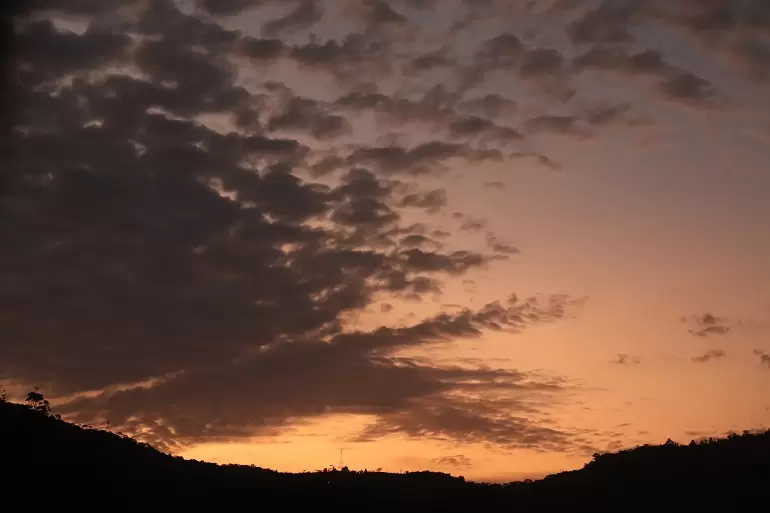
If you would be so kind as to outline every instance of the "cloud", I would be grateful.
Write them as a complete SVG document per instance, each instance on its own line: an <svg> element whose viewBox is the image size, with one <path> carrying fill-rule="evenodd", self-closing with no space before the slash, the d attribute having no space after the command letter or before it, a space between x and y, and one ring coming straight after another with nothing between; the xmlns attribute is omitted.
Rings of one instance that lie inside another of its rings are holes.
<svg viewBox="0 0 770 513"><path fill-rule="evenodd" d="M457 65L456 60L449 56L446 49L442 48L434 51L409 58L403 67L404 71L408 74L416 74L431 71L438 69L451 67Z"/></svg>
<svg viewBox="0 0 770 513"><path fill-rule="evenodd" d="M629 123L639 122L640 118L636 118L629 120L626 119L631 109L631 104L627 102L620 104L594 107L587 110L584 116L586 122L593 126L606 126L625 121Z"/></svg>
<svg viewBox="0 0 770 513"><path fill-rule="evenodd" d="M608 71L630 75L641 75L660 76L671 71L672 67L666 62L664 57L659 51L650 49L638 51L629 51L626 47L604 46L594 46L574 59L573 64L578 71L588 69Z"/></svg>
<svg viewBox="0 0 770 513"><path fill-rule="evenodd" d="M689 72L680 72L674 74L659 84L658 90L662 96L670 100L675 101L694 106L713 106L718 94L710 82L695 75Z"/></svg>
<svg viewBox="0 0 770 513"><path fill-rule="evenodd" d="M597 8L587 10L567 27L566 33L576 44L617 43L626 43L632 41L633 37L629 30L631 19L635 13L635 7L634 2L610 2L600 2ZM576 2L557 2L556 9L570 8Z"/></svg>
<svg viewBox="0 0 770 513"><path fill-rule="evenodd" d="M515 129L498 125L488 119L475 116L456 120L449 127L449 133L451 137L459 139L470 140L478 140L482 142L494 142L500 145L504 146L511 142L522 138L523 136Z"/></svg>
<svg viewBox="0 0 770 513"><path fill-rule="evenodd" d="M427 127L432 131L445 133L448 138L466 143L474 143L480 147L503 147L523 139L523 135L515 128L495 122L491 118L515 111L515 102L492 95L460 103L457 95L448 93L442 86L436 86L428 91L420 98L408 98L397 96L389 96L365 87L337 99L336 103L341 107L353 112L372 111L384 122L391 126L401 126L408 124ZM488 159L501 159L496 153L487 151L486 155ZM476 152L481 157L484 152Z"/></svg>
<svg viewBox="0 0 770 513"><path fill-rule="evenodd" d="M514 101L497 94L486 94L486 95L466 100L457 106L460 111L491 118L499 116L505 117L514 114L518 109L518 104Z"/></svg>
<svg viewBox="0 0 770 513"><path fill-rule="evenodd" d="M448 199L446 191L442 189L435 190L407 194L401 201L401 206L410 207L422 208L431 213L436 213L448 204Z"/></svg>
<svg viewBox="0 0 770 513"><path fill-rule="evenodd" d="M458 455L444 456L435 458L431 460L431 463L442 467L446 466L461 469L470 468L472 465L472 460L468 457L461 454L456 454Z"/></svg>
<svg viewBox="0 0 770 513"><path fill-rule="evenodd" d="M716 349L714 350L710 350L702 355L693 357L692 360L695 363L706 363L712 360L720 359L725 357L726 355L725 351L721 349Z"/></svg>
<svg viewBox="0 0 770 513"><path fill-rule="evenodd" d="M424 409L429 403L446 411L446 426L440 417L434 419L434 429L441 429L444 437L464 436L460 426L452 425L457 411L462 410L480 422L471 435L481 440L496 440L503 436L511 443L538 444L541 438L529 440L528 436L561 437L560 443L568 444L567 437L555 431L542 431L525 418L497 419L491 424L491 416L500 408L512 409L511 394L530 405L544 401L542 394L558 394L566 389L561 382L519 372L484 368L435 366L389 355L396 349L477 336L485 330L519 331L539 322L547 322L561 318L567 305L563 299L544 301L529 300L508 305L491 304L477 311L462 309L452 314L442 314L405 328L382 327L372 332L332 333L323 344L311 338L304 341L279 341L262 347L233 361L199 366L159 381L154 386L107 392L94 397L77 400L59 409L79 420L98 418L109 419L111 425L123 430L141 431L141 437L159 445L196 443L265 434L299 420L337 413L374 415L378 420L356 439L363 440L396 418L402 419L401 428L390 427L387 434L415 434L407 420L425 414Z"/></svg>
<svg viewBox="0 0 770 513"><path fill-rule="evenodd" d="M503 32L487 39L477 49L470 65L463 69L458 69L458 74L461 91L467 91L483 82L490 73L498 71L503 71L516 74L520 79L551 84L564 87L564 80L568 79L567 61L559 51L553 48L533 47L523 41L519 35L511 32Z"/></svg>
<svg viewBox="0 0 770 513"><path fill-rule="evenodd" d="M629 355L624 353L620 353L622 354L618 354L617 358L609 363L620 365L636 365L641 363L641 361L638 357Z"/></svg>
<svg viewBox="0 0 770 513"><path fill-rule="evenodd" d="M412 175L428 174L440 172L445 169L446 162L451 160L460 158L473 162L498 161L502 159L502 155L499 151L475 149L465 144L451 143L440 141L432 141L408 148L392 145L386 146L358 148L345 158L346 165L370 165L375 167L381 172L386 174L405 173Z"/></svg>
<svg viewBox="0 0 770 513"><path fill-rule="evenodd" d="M710 3L682 2L678 8L659 8L656 17L669 26L677 29L697 43L731 70L739 73L751 80L763 83L770 77L770 45L768 41L770 21L770 10L767 3L762 0L747 0L739 2L714 2Z"/></svg>
<svg viewBox="0 0 770 513"><path fill-rule="evenodd" d="M718 10L677 10L668 2L555 2L547 14L560 16L571 44L553 46L512 29L488 33L484 22L523 10L540 13L541 5L504 1L464 2L457 37L443 38L431 12L445 5L434 1L202 0L122 0L118 2L39 0L33 16L16 20L17 53L7 94L16 109L8 140L13 152L0 201L0 303L7 321L0 326L0 378L41 385L60 397L70 397L66 413L84 420L108 416L114 424L163 444L224 440L262 434L334 412L369 415L372 421L361 439L388 434L498 443L509 447L568 448L574 434L542 424L549 406L569 388L560 381L512 370L440 365L396 356L398 349L463 340L494 329L518 332L562 318L577 302L563 296L487 306L358 332L352 319L365 310L387 313L397 301L435 299L449 282L518 252L515 246L486 231L485 223L465 214L452 218L457 231L485 234L480 250L448 245L452 233L423 215L456 210L444 189L423 184L456 164L469 166L513 160L557 170L563 166L537 148L540 136L597 137L603 128L632 124L636 105L626 101L589 107L575 92L583 71L610 72L621 80L648 79L659 99L698 107L728 105L698 69L674 66L670 52L644 44L640 35L648 24L663 24L731 56L756 80L766 70L766 2L747 1ZM688 321L695 336L725 335L731 325L713 316ZM489 87L496 76L516 79L515 92ZM257 22L241 30L227 29L247 11ZM638 363L638 359L620 354L618 364Z"/></svg>
<svg viewBox="0 0 770 513"><path fill-rule="evenodd" d="M639 33L640 29L658 25L665 25L667 29L674 29L692 37L708 47L707 51L713 55L715 48L731 47L732 52L729 61L740 62L743 67L752 70L754 77L764 75L763 67L767 66L767 48L758 43L753 37L740 43L714 42L732 38L725 36L726 31L738 31L738 25L732 25L736 18L729 14L728 1L717 8L686 8L687 2L635 1L627 2L599 2L596 8L587 10L569 26L567 32L575 43L589 48L574 59L573 66L577 72L588 69L614 72L628 76L645 76L659 79L654 90L662 99L695 107L716 107L722 95L710 81L700 76L694 68L683 68L670 63L662 50L654 48L639 49L646 45ZM746 2L747 9L753 16L761 18L766 7L757 8L753 1Z"/></svg>
<svg viewBox="0 0 770 513"><path fill-rule="evenodd" d="M292 10L283 17L268 22L264 24L262 30L264 34L271 36L293 30L307 29L311 27L321 20L324 14L323 4L317 0L297 0Z"/></svg>
<svg viewBox="0 0 770 513"><path fill-rule="evenodd" d="M378 421L369 425L355 440L368 441L395 434L414 438L467 443L484 443L509 449L535 449L549 451L563 451L574 449L573 433L532 422L531 417L540 415L536 408L521 400L513 399L488 399L482 402L479 396L451 401L421 400L408 410L382 415ZM520 383L524 397L528 392L547 391L549 387L559 387L548 383Z"/></svg>
<svg viewBox="0 0 770 513"><path fill-rule="evenodd" d="M650 49L638 51L630 50L626 47L604 46L596 46L574 59L575 70L592 70L609 71L630 76L645 76L659 78L655 90L660 97L670 101L698 107L707 107L716 106L717 102L721 95L709 81L698 76L690 71L679 68L668 63L661 52Z"/></svg>
<svg viewBox="0 0 770 513"><path fill-rule="evenodd" d="M506 255L511 255L519 253L519 250L515 247L502 241L492 232L488 232L486 235L486 241L489 248L494 252L500 254Z"/></svg>
<svg viewBox="0 0 770 513"><path fill-rule="evenodd" d="M692 317L683 317L680 321L693 327L687 330L692 335L698 337L703 337L725 335L730 332L731 328L726 319L718 317L710 313L705 313L701 315Z"/></svg>
<svg viewBox="0 0 770 513"><path fill-rule="evenodd" d="M580 139L585 139L591 136L591 132L589 128L581 126L579 118L571 116L549 115L541 115L527 121L527 126L530 131L538 133L546 132L557 135L570 136Z"/></svg>
<svg viewBox="0 0 770 513"><path fill-rule="evenodd" d="M767 353L759 349L754 349L754 353L759 359L761 365L764 365L770 367L770 354Z"/></svg>
<svg viewBox="0 0 770 513"><path fill-rule="evenodd" d="M199 5L208 12L214 15L221 16L231 16L239 14L245 10L267 4L275 0L195 0Z"/></svg>
<svg viewBox="0 0 770 513"><path fill-rule="evenodd" d="M353 131L342 108L364 105L413 105L376 91L357 95L340 90L338 102L301 96L280 81L257 83L246 71L264 73L281 60L291 60L300 69L353 80L389 66L382 53L388 32L407 25L402 14L379 0L352 6L356 16L377 34L350 33L336 40L262 39L226 29L214 21L269 2L197 2L215 18L180 11L173 1L123 2L126 11L104 10L98 2L46 3L50 9L97 16L83 34L60 29L52 20L18 23L19 51L8 92L19 110L8 138L13 151L0 206L0 303L7 320L0 328L0 379L39 385L63 401L59 410L72 419L94 425L107 418L113 427L165 447L270 435L299 423L334 413L368 415L372 422L360 438L380 433L500 443L513 447L569 447L570 433L540 425L553 401L569 389L561 380L515 370L441 364L396 356L401 349L466 340L494 330L514 334L563 318L577 303L564 295L500 303L415 319L406 325L358 330L349 319L372 306L387 311L392 302L436 297L446 282L498 261L504 244L490 237L491 249L446 248L435 239L446 235L435 227L409 222L407 207L436 212L450 203L445 191L416 184L406 191L399 180L442 171L450 160L472 163L503 160L502 151L478 144L505 129L488 121L452 126L505 101L486 98L443 124L444 135L454 130L463 141L450 141L440 133L432 140L387 144L339 142ZM276 37L290 30L306 30L319 20L321 5L302 1L265 29ZM424 117L438 120L461 100L436 87L420 97Z"/></svg>
<svg viewBox="0 0 770 513"><path fill-rule="evenodd" d="M280 112L269 120L269 129L277 131L284 130L305 133L319 140L334 139L352 132L352 127L344 117L328 113L328 109L315 100L306 98L292 97L286 104Z"/></svg>

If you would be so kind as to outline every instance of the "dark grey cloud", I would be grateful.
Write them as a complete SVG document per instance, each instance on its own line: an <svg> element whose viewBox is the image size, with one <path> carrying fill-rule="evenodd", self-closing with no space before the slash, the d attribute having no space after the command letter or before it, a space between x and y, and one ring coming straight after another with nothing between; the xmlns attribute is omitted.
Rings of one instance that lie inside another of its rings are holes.
<svg viewBox="0 0 770 513"><path fill-rule="evenodd" d="M354 2L355 8L366 22L367 27L367 31L372 32L377 31L390 26L404 26L410 24L409 19L402 13L394 9L392 3L386 0L364 0L360 2Z"/></svg>
<svg viewBox="0 0 770 513"><path fill-rule="evenodd" d="M278 113L269 120L269 129L274 130L286 130L294 132L305 133L319 140L332 139L352 133L352 127L345 117L331 113L328 107L313 99L298 97L292 97Z"/></svg>
<svg viewBox="0 0 770 513"><path fill-rule="evenodd" d="M654 14L656 18L669 26L678 29L698 43L710 53L721 58L725 65L751 79L762 82L766 81L770 75L770 8L765 0L744 0L740 1L708 2L682 2L677 6L667 6L663 4Z"/></svg>
<svg viewBox="0 0 770 513"><path fill-rule="evenodd" d="M375 77L384 75L391 71L392 66L386 57L386 44L360 33L351 33L340 40L312 41L306 44L288 47L285 56L298 64L301 68L328 73L341 80L356 83L360 80L361 76Z"/></svg>
<svg viewBox="0 0 770 513"><path fill-rule="evenodd" d="M578 117L561 115L541 115L528 120L526 124L528 131L536 133L548 133L556 135L575 137L579 139L585 139L591 137L592 133L591 129L584 124Z"/></svg>
<svg viewBox="0 0 770 513"><path fill-rule="evenodd" d="M129 50L131 41L127 35L108 32L92 27L82 35L57 31L50 19L30 22L16 39L16 58L20 67L35 65L37 72L50 75L48 77L40 76L34 77L39 80L55 78L64 74L112 64L123 59ZM102 50L98 53L91 51L96 45Z"/></svg>
<svg viewBox="0 0 770 513"><path fill-rule="evenodd" d="M394 349L480 335L485 329L518 331L537 322L547 322L561 318L570 300L559 298L543 302L532 300L507 305L491 304L475 312L465 309L453 314L443 314L405 328L382 327L372 332L352 332L330 335L324 344L313 341L276 341L229 363L203 366L161 380L151 387L105 392L95 398L81 399L64 406L62 410L80 420L97 418L109 419L111 425L124 430L142 429L144 438L160 445L236 439L257 434L269 434L295 420L312 418L334 413L353 413L374 415L378 420L356 439L367 439L377 431L379 436L404 432L410 436L418 436L409 420L425 415L428 404L441 409L440 415L432 414L431 429L423 435L535 447L547 444L569 444L567 435L555 430L543 430L524 418L491 418L500 407L511 411L516 402L531 414L540 394L559 394L566 389L562 382L517 372L482 368L432 366L407 359L387 356ZM463 398L472 394L501 396L491 403ZM403 423L397 427L390 425L397 417ZM469 419L469 424L462 424L461 414Z"/></svg>
<svg viewBox="0 0 770 513"><path fill-rule="evenodd" d="M489 118L502 117L507 117L513 115L518 109L518 104L514 101L503 97L497 94L488 94L484 96L468 99L458 105L458 110Z"/></svg>
<svg viewBox="0 0 770 513"><path fill-rule="evenodd" d="M431 213L436 213L448 204L448 197L446 191L442 189L438 189L436 190L410 193L403 197L401 201L401 206L422 208Z"/></svg>
<svg viewBox="0 0 770 513"><path fill-rule="evenodd" d="M355 439L365 441L374 440L393 434L405 435L412 438L431 439L442 441L459 441L465 443L482 443L509 449L535 449L547 451L562 451L574 449L573 435L562 430L532 423L530 418L539 414L537 410L521 400L506 398L481 402L471 397L450 403L444 401L426 400L419 401L410 409L381 416L379 421L371 424ZM523 381L517 384L521 389L533 392L548 392L560 386L546 382L530 383ZM494 393L494 390L480 390L479 392ZM520 413L502 413L507 411Z"/></svg>
<svg viewBox="0 0 770 513"><path fill-rule="evenodd" d="M343 321L366 309L402 298L418 301L440 295L445 280L491 264L499 254L445 247L435 239L445 235L430 226L409 224L403 219L406 206L436 211L449 202L442 190L403 189L397 181L408 175L437 171L453 158L472 162L503 159L500 151L440 139L425 143L340 149L333 144L350 129L333 105L295 95L283 84L267 83L258 92L241 84L237 62L245 58L261 69L283 58L336 75L359 75L382 64L383 43L355 32L340 40L291 45L285 41L244 37L205 18L180 12L172 1L155 0L135 4L126 16L87 2L70 3L71 12L106 17L81 34L59 30L51 21L18 23L20 47L8 92L19 109L7 141L13 152L2 158L6 181L0 200L0 306L7 321L0 326L0 379L22 384L38 384L57 398L70 398L59 410L71 418L94 425L108 418L112 427L167 447L273 433L292 424L336 412L373 415L373 423L361 437L398 432L417 437L424 417L424 436L542 448L568 445L569 434L537 425L552 398L567 391L561 381L511 370L448 366L394 356L397 350L478 336L487 331L518 332L563 318L575 301L563 296L498 303L414 321L403 327L386 326L357 332ZM367 2L367 19L381 28L402 23L384 2ZM201 2L200 6L215 16L234 15L264 2ZM448 108L452 96L440 88L428 91L421 102L434 111ZM315 20L291 13L275 33Z"/></svg>
<svg viewBox="0 0 770 513"><path fill-rule="evenodd" d="M409 124L424 126L432 131L444 133L450 139L472 144L476 147L504 147L523 140L523 135L515 128L498 123L492 118L508 116L515 112L516 104L497 95L489 95L460 103L460 97L439 86L429 90L420 98L389 96L368 88L361 88L338 99L336 103L341 107L353 112L370 111L376 112L380 119L392 126L402 126ZM498 155L492 152L485 153L476 151L476 155L485 158L499 159Z"/></svg>
<svg viewBox="0 0 770 513"><path fill-rule="evenodd" d="M486 221L483 220L464 218L460 226L460 231L477 232L485 229L487 225Z"/></svg>
<svg viewBox="0 0 770 513"><path fill-rule="evenodd" d="M703 337L725 335L731 330L731 326L725 318L718 317L710 313L705 313L699 316L685 317L680 318L682 322L691 326L688 332L692 335L698 337Z"/></svg>
<svg viewBox="0 0 770 513"><path fill-rule="evenodd" d="M446 48L442 48L434 51L413 57L409 57L403 68L407 74L416 74L457 65L457 61L449 55Z"/></svg>
<svg viewBox="0 0 770 513"><path fill-rule="evenodd" d="M441 243L434 239L425 235L419 234L409 234L399 240L399 245L403 247L418 248L429 250L442 247Z"/></svg>
<svg viewBox="0 0 770 513"><path fill-rule="evenodd" d="M195 0L201 7L211 14L217 16L231 16L239 14L245 10L261 6L276 0Z"/></svg>
<svg viewBox="0 0 770 513"><path fill-rule="evenodd" d="M599 3L597 8L587 10L567 27L566 33L576 44L615 43L624 43L632 41L633 37L629 30L632 19L637 13L637 6L634 1L628 2L621 2L604 0ZM555 5L557 9L568 9L575 6L561 1L561 5Z"/></svg>
<svg viewBox="0 0 770 513"><path fill-rule="evenodd" d="M595 46L573 59L573 67L578 70L590 69L616 72L631 75L643 75L660 76L671 71L673 67L666 62L665 58L659 51L650 49L637 51L631 50L624 46Z"/></svg>
<svg viewBox="0 0 770 513"><path fill-rule="evenodd" d="M476 141L483 143L494 143L500 146L504 146L512 142L522 139L524 137L516 130L509 127L500 126L489 119L475 116L458 119L451 123L448 128L449 134L452 138Z"/></svg>
<svg viewBox="0 0 770 513"><path fill-rule="evenodd" d="M754 353L759 359L760 364L769 368L770 368L770 354L766 353L765 351L758 349L754 349Z"/></svg>
<svg viewBox="0 0 770 513"><path fill-rule="evenodd" d="M699 107L708 106L713 106L718 97L718 93L710 82L689 72L678 72L661 82L658 87L658 90L663 97L667 99L685 104Z"/></svg>
<svg viewBox="0 0 770 513"><path fill-rule="evenodd" d="M515 247L507 243L502 241L492 232L488 232L486 235L486 242L488 246L494 253L506 255L511 255L519 253L519 250Z"/></svg>
<svg viewBox="0 0 770 513"><path fill-rule="evenodd" d="M553 49L547 48L535 48L523 54L519 71L520 75L525 78L544 76L552 76L558 74L565 67L565 60L559 52Z"/></svg>
<svg viewBox="0 0 770 513"><path fill-rule="evenodd" d="M618 354L616 359L611 361L610 363L620 365L636 365L641 363L640 358L630 355L623 353Z"/></svg>
<svg viewBox="0 0 770 513"><path fill-rule="evenodd" d="M458 468L458 469L469 468L472 466L472 459L462 454L455 454L457 455L444 456L435 458L431 460L431 463L436 465L443 466L448 466Z"/></svg>
<svg viewBox="0 0 770 513"><path fill-rule="evenodd" d="M265 35L273 36L289 31L307 29L313 26L323 18L324 10L322 3L317 0L297 0L293 9L283 17L268 22L263 25L262 31Z"/></svg>
<svg viewBox="0 0 770 513"><path fill-rule="evenodd" d="M690 71L675 67L667 62L661 53L656 50L629 51L626 47L596 46L576 58L573 63L575 69L580 70L591 69L595 70L610 71L627 75L633 75L654 77L659 80L656 90L664 99L694 106L713 106L720 95L713 85L707 80L699 77Z"/></svg>
<svg viewBox="0 0 770 513"><path fill-rule="evenodd" d="M98 0L36 0L28 2L23 2L22 5L21 13L25 15L32 13L55 14L59 15L62 14L78 16L86 16L103 15L120 8L130 7L134 5L139 4L142 0L116 0L109 5L105 5L105 3Z"/></svg>
<svg viewBox="0 0 770 513"><path fill-rule="evenodd" d="M510 154L508 158L515 159L534 159L537 164L548 168L554 171L559 171L563 166L549 157L532 151L524 152L518 151Z"/></svg>
<svg viewBox="0 0 770 513"><path fill-rule="evenodd" d="M502 154L497 150L486 150L476 149L466 144L452 143L440 141L432 141L408 148L393 145L389 146L367 147L356 149L344 160L347 165L366 165L375 167L378 171L390 175L397 173L407 173L413 175L427 174L442 171L448 161L459 158L472 162L495 161L502 160Z"/></svg>
<svg viewBox="0 0 770 513"><path fill-rule="evenodd" d="M254 64L261 64L274 61L284 56L288 53L288 48L280 39L265 38L261 39L250 37L245 37L239 41L236 50L237 55L247 58L252 60Z"/></svg>
<svg viewBox="0 0 770 513"><path fill-rule="evenodd" d="M584 120L589 124L593 126L605 126L615 124L619 122L623 122L630 123L639 122L640 118L636 117L628 119L632 107L630 103L626 102L614 105L594 107L587 110L584 114Z"/></svg>
<svg viewBox="0 0 770 513"><path fill-rule="evenodd" d="M526 80L537 80L547 82L556 80L555 84L563 87L568 79L566 60L558 50L552 48L534 47L523 41L519 35L509 32L504 32L488 39L480 45L468 66L459 70L460 82L460 89L466 91L482 83L490 72L499 71L514 73L519 77Z"/></svg>
<svg viewBox="0 0 770 513"><path fill-rule="evenodd" d="M589 47L573 60L573 68L579 71L587 69L611 71L628 75L648 76L660 79L655 90L664 99L697 107L715 107L720 96L714 85L691 69L674 66L656 49L638 49L643 45L641 37L635 34L636 30L663 24L668 29L674 28L696 39L713 55L723 53L730 56L725 61L737 63L756 77L763 76L768 67L768 47L754 37L737 36L745 27L738 19L747 20L746 26L752 26L751 18L760 20L766 7L757 8L753 1L745 2L745 13L751 13L750 17L740 16L735 6L738 2L705 3L691 2L667 2L657 1L643 2L634 0L625 2L602 1L597 7L585 10L581 16L569 26L568 33L576 44Z"/></svg>
<svg viewBox="0 0 770 513"><path fill-rule="evenodd" d="M708 351L701 355L693 357L692 360L695 363L706 363L710 361L723 358L726 356L726 352L721 349L714 349Z"/></svg>

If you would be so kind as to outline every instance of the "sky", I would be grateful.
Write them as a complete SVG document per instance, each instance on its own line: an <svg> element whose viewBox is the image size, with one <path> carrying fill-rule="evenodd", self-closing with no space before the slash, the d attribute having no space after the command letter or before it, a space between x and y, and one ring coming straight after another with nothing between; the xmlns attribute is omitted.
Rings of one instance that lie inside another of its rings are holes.
<svg viewBox="0 0 770 513"><path fill-rule="evenodd" d="M595 453L672 440L681 441L770 427L770 95L770 1L756 0L38 0L14 20L15 43L7 80L12 117L0 199L0 382L17 398L36 385L66 420L128 434L183 457L296 471L336 466L402 471L429 469L486 481L515 480L581 467Z"/></svg>

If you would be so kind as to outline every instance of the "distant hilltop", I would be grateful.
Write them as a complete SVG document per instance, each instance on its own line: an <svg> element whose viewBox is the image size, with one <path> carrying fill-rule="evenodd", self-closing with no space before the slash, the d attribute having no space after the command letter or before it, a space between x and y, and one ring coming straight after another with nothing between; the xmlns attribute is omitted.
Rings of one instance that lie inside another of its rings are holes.
<svg viewBox="0 0 770 513"><path fill-rule="evenodd" d="M193 511L315 511L502 512L649 512L758 511L767 508L767 492L770 481L770 432L748 433L680 445L673 442L598 455L582 469L549 476L541 480L498 484L475 483L438 472L389 473L332 469L311 473L289 474L252 466L214 464L167 455L130 437L68 423L52 415L47 403L24 405L2 401L0 411L0 509L14 511L24 503L26 509L76 506L79 511L163 510L176 512Z"/></svg>

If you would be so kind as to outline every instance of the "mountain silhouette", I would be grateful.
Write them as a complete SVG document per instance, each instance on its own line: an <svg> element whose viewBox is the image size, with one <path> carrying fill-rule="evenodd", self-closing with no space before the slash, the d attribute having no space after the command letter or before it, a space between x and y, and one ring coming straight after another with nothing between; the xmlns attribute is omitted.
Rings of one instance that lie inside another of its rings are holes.
<svg viewBox="0 0 770 513"><path fill-rule="evenodd" d="M391 473L329 469L312 473L282 473L253 466L216 464L174 457L124 435L71 424L51 415L47 402L26 405L0 401L0 510L15 511L24 500L30 505L75 506L80 510L158 510L171 507L171 511L301 511L334 509L338 511L481 512L627 512L764 511L767 507L767 487L770 482L770 432L737 435L680 445L670 441L660 446L644 446L615 453L598 454L581 470L559 473L540 480L500 484L471 483L462 478L434 472Z"/></svg>

